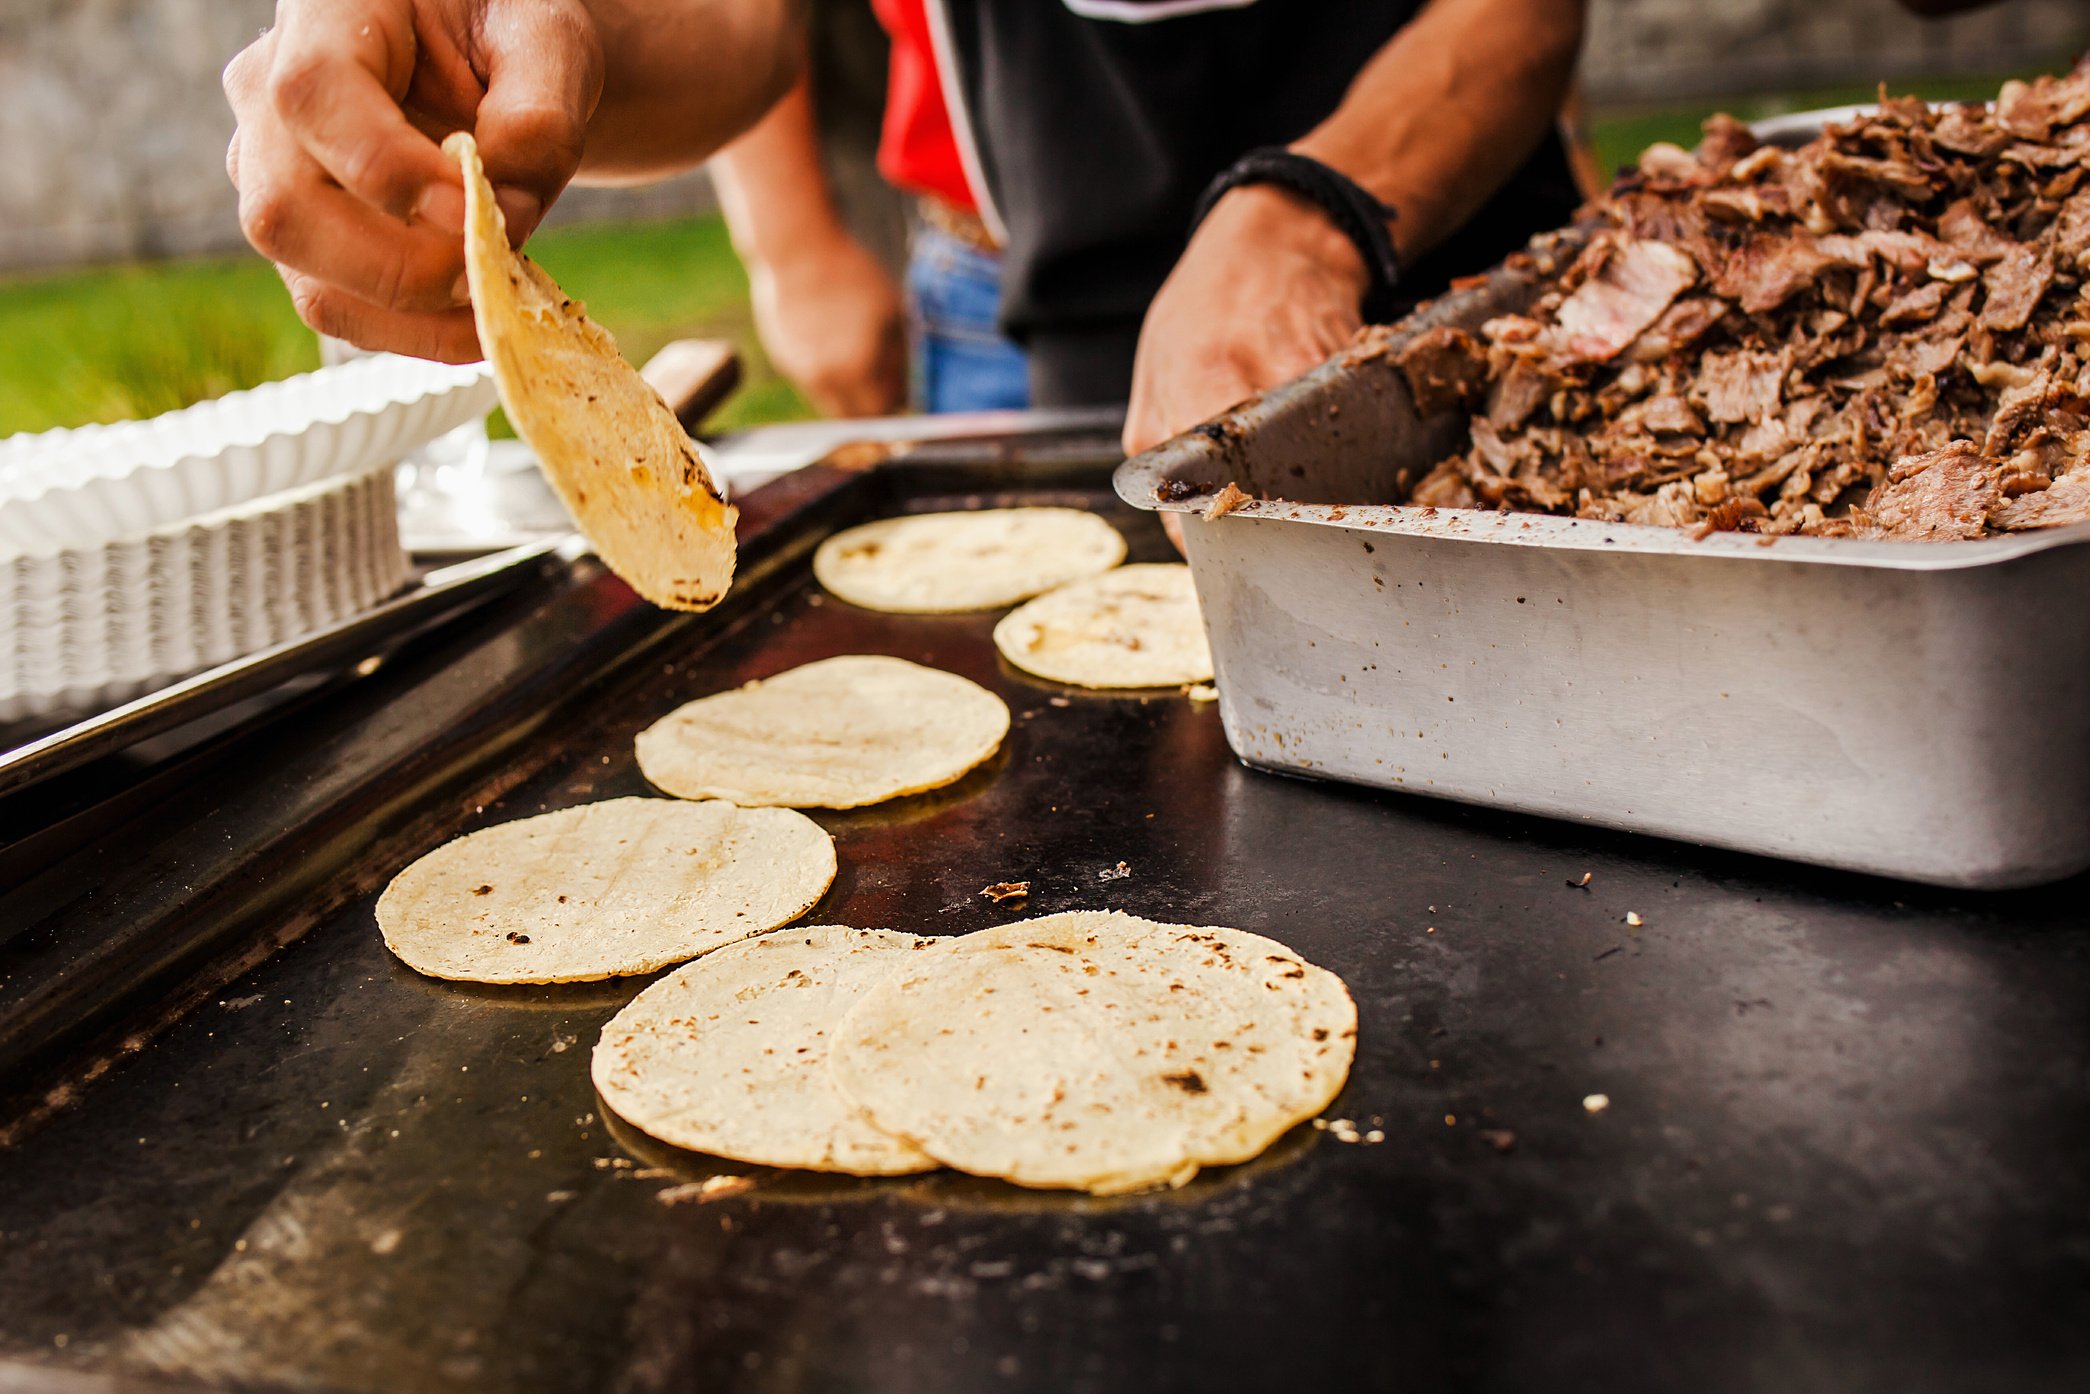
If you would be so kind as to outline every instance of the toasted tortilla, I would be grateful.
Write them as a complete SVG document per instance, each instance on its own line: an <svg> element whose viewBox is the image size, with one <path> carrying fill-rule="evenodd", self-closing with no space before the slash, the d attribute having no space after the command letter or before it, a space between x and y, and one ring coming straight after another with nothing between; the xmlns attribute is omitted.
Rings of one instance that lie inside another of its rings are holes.
<svg viewBox="0 0 2090 1394"><path fill-rule="evenodd" d="M1238 930L1161 924L1114 912L1072 912L1019 922L936 944L911 954L848 1012L833 1041L830 1063L837 1086L877 1125L951 1167L1028 1186L1112 1194L1186 1182L1202 1167L1244 1162L1329 1104L1341 1090L1354 1056L1356 1008L1341 980L1269 939Z"/></svg>
<svg viewBox="0 0 2090 1394"><path fill-rule="evenodd" d="M606 1024L592 1057L591 1076L605 1103L619 1116L663 1143L749 1163L869 1176L912 1173L935 1168L935 1159L868 1124L834 1087L828 1068L828 1043L847 1010L915 949L932 941L893 931L814 926L779 930L710 953L650 986Z"/></svg>
<svg viewBox="0 0 2090 1394"><path fill-rule="evenodd" d="M999 651L1016 667L1054 681L1091 688L1127 688L1173 686L1209 682L1215 672L1189 567L1182 564L1137 564L1063 586L1012 611L997 624L992 635Z"/></svg>
<svg viewBox="0 0 2090 1394"><path fill-rule="evenodd" d="M725 503L697 447L655 390L621 357L611 336L530 259L511 248L503 218L471 135L459 131L443 143L464 170L467 207L466 268L481 347L488 356L509 421L535 452L546 477L603 562L651 603L670 609L707 610L726 594L734 572L736 511Z"/></svg>
<svg viewBox="0 0 2090 1394"><path fill-rule="evenodd" d="M894 613L954 613L1004 607L1065 583L1109 570L1125 556L1125 539L1105 519L1075 508L1024 507L902 516L860 525L829 537L815 553L814 572L821 584L844 601L864 608Z"/></svg>
<svg viewBox="0 0 2090 1394"><path fill-rule="evenodd" d="M852 808L948 785L993 755L1010 727L1009 709L996 695L957 675L886 656L848 655L810 663L770 678L688 703L640 733L635 744L640 768L654 785L681 798L725 798L743 806Z"/></svg>
<svg viewBox="0 0 2090 1394"><path fill-rule="evenodd" d="M743 809L721 801L619 798L504 823L461 837L421 857L396 876L378 901L376 917L388 948L411 967L432 977L490 983L572 982L646 973L791 922L816 903L835 877L836 857L830 836L804 815L785 809Z"/></svg>

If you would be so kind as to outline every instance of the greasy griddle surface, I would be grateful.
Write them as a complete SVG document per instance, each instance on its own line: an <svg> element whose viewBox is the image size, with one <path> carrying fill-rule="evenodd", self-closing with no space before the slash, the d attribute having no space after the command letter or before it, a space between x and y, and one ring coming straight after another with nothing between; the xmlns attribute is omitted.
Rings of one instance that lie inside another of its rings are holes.
<svg viewBox="0 0 2090 1394"><path fill-rule="evenodd" d="M1636 1389L2068 1387L2090 1358L2090 1109L2090 945L2075 888L2039 897L1956 897L1243 770L1229 757L1216 709L1177 696L1091 696L1024 679L996 658L991 616L883 617L823 597L799 572L721 638L690 649L571 738L571 752L466 825L645 791L629 738L680 701L839 652L889 653L963 674L1005 696L1016 718L1003 753L952 789L861 812L815 814L837 837L841 874L809 919L954 934L1026 915L1088 907L1235 926L1276 937L1347 979L1362 1014L1356 1073L1332 1113L1386 1133L1374 1146L1301 1129L1251 1167L1208 1174L1181 1192L1100 1202L943 1175L874 1184L755 1171L756 1190L709 1204L662 1205L661 1192L721 1168L610 1136L587 1082L587 1053L602 1023L644 984L478 990L421 979L385 954L366 894L194 1011L0 1158L0 1355L55 1365L405 1394L423 1390L1263 1389L1340 1379L1368 1388ZM1081 496L1127 528L1136 561L1167 557L1158 528L1096 492ZM982 886L1028 879L1027 904L991 905Z"/></svg>

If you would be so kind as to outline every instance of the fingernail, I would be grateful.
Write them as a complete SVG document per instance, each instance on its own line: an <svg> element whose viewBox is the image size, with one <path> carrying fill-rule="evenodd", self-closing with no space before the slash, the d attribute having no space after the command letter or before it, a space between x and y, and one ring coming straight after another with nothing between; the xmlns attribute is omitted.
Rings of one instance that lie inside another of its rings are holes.
<svg viewBox="0 0 2090 1394"><path fill-rule="evenodd" d="M413 212L417 220L443 231L454 234L463 234L465 223L465 202L463 189L446 183L432 183L424 189L416 202Z"/></svg>
<svg viewBox="0 0 2090 1394"><path fill-rule="evenodd" d="M452 289L452 295L453 303L457 305L469 304L471 299L468 274L460 273Z"/></svg>
<svg viewBox="0 0 2090 1394"><path fill-rule="evenodd" d="M511 242L518 242L534 228L543 208L542 200L524 190L503 186L496 191L496 200L502 211Z"/></svg>

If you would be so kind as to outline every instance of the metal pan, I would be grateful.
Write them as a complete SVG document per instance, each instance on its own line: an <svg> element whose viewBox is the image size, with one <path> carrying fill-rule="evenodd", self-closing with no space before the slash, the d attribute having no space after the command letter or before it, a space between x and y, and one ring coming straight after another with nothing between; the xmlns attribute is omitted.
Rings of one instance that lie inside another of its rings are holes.
<svg viewBox="0 0 2090 1394"><path fill-rule="evenodd" d="M1459 426L1419 421L1392 352L1429 325L1475 326L1534 298L1534 270L1507 267L1362 340L1308 375L1125 463L1114 477L1119 496L1138 507L1179 513L1213 647L1228 741L1246 763L1929 883L1990 889L2040 884L2090 868L2090 655L2090 525L1976 542L1935 544L1719 534L1697 541L1681 530L1539 516L1377 505L1461 444ZM1263 497L1213 522L1202 520L1210 489L1231 480ZM1533 245L1541 271L1577 245L1568 232Z"/></svg>

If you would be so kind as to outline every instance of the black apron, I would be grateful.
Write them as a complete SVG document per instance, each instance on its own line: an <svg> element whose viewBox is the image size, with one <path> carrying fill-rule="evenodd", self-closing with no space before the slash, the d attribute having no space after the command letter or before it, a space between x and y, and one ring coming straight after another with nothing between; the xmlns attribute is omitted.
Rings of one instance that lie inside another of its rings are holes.
<svg viewBox="0 0 2090 1394"><path fill-rule="evenodd" d="M1214 176L1251 148L1294 142L1332 114L1360 69L1422 5L1416 0L927 0L961 110L953 113L962 153L983 183L983 201L1005 236L1002 327L1030 352L1033 402L1041 407L1125 401L1129 390L1134 349L1143 312L1185 247L1194 200ZM1538 231L1565 223L1579 200L1564 148L1553 134L1468 225L1407 271L1402 290L1417 300L1442 290L1451 278L1484 270Z"/></svg>

